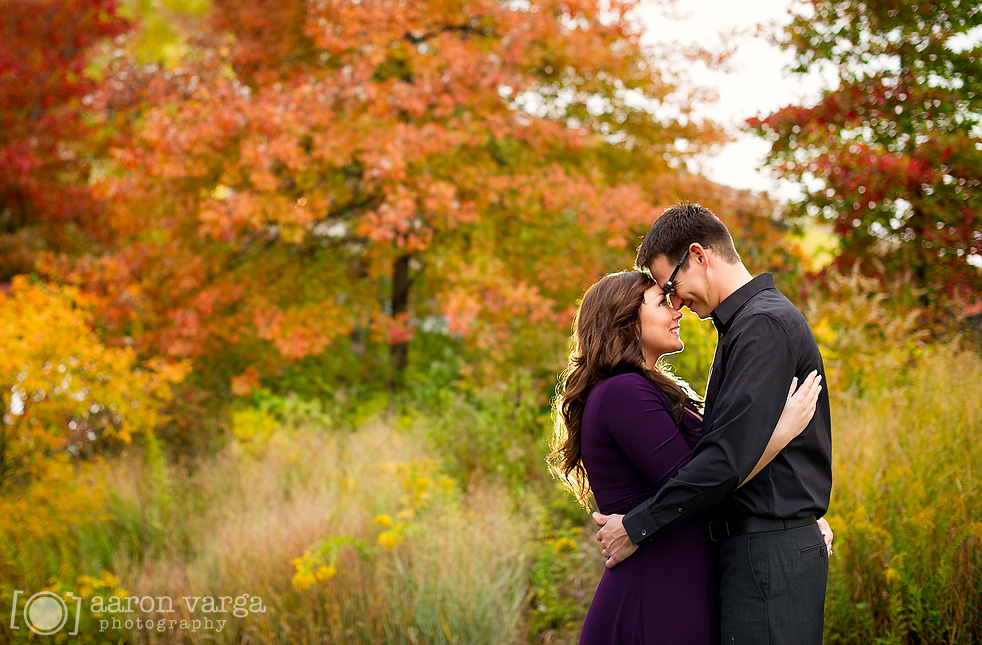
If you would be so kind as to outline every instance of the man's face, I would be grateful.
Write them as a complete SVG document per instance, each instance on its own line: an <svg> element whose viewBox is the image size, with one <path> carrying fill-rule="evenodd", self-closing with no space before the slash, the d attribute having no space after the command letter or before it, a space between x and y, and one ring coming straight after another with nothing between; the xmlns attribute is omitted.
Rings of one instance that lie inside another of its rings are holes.
<svg viewBox="0 0 982 645"><path fill-rule="evenodd" d="M685 266L679 269L672 281L673 292L672 301L675 308L680 310L682 306L687 307L701 319L708 318L713 308L708 304L705 271L701 270L704 265L699 263L693 255L689 254L688 261ZM665 255L658 255L649 267L650 274L662 288L669 280L678 265L677 261L670 262Z"/></svg>

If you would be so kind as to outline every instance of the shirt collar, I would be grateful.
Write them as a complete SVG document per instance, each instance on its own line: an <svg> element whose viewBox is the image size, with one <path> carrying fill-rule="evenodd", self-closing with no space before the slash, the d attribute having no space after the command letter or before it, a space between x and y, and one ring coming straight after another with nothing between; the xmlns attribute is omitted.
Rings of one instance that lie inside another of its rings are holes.
<svg viewBox="0 0 982 645"><path fill-rule="evenodd" d="M710 313L713 323L720 335L725 334L732 322L735 316L752 297L763 290L776 288L772 273L763 273L754 278L731 294Z"/></svg>

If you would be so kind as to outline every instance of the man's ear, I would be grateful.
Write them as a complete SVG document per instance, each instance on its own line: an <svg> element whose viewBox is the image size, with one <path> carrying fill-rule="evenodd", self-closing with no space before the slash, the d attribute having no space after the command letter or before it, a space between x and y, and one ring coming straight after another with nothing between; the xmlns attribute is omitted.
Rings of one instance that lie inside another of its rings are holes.
<svg viewBox="0 0 982 645"><path fill-rule="evenodd" d="M689 248L690 258L699 265L705 265L707 261L707 257L706 248L697 243L692 243Z"/></svg>

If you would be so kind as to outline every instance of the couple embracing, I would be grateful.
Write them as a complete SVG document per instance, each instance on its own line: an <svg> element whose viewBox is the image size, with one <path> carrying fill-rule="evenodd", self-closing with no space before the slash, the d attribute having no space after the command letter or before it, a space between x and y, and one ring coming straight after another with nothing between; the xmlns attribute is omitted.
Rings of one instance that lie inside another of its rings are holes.
<svg viewBox="0 0 982 645"><path fill-rule="evenodd" d="M655 221L639 248L635 271L608 275L586 291L574 321L574 346L559 388L553 464L581 503L593 492L600 513L593 513L607 566L583 626L580 643L693 644L732 643L747 644L821 643L831 532L824 520L831 492L831 432L828 396L820 384L825 372L817 344L802 314L776 289L770 273L753 277L742 263L727 229L708 209L684 202L667 210ZM683 350L679 324L683 305L703 319L711 317L719 336L704 405L685 385L658 367L660 357Z"/></svg>

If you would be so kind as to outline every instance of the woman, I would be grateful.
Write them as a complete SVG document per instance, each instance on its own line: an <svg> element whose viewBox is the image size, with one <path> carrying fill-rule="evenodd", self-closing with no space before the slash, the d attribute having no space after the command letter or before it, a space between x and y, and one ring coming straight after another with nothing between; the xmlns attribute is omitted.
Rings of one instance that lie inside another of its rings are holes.
<svg viewBox="0 0 982 645"><path fill-rule="evenodd" d="M643 272L623 272L606 276L587 291L574 320L575 345L557 397L557 425L550 465L585 507L591 490L602 514L625 513L650 496L686 462L701 435L700 405L689 389L657 366L660 357L683 350L679 324L682 314L674 309L659 286ZM580 643L667 643L706 644L713 642L713 611L715 588L712 545L702 518L679 523L662 537L640 547L633 557L604 572L583 627ZM814 411L820 385L813 374L789 400L760 461L747 480L757 473L806 426Z"/></svg>

